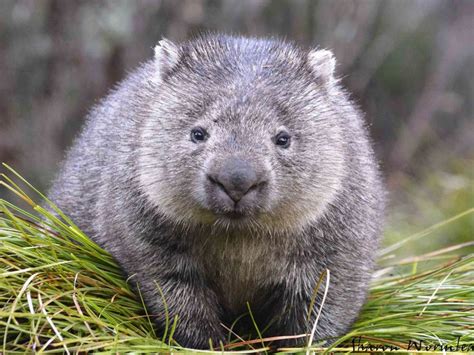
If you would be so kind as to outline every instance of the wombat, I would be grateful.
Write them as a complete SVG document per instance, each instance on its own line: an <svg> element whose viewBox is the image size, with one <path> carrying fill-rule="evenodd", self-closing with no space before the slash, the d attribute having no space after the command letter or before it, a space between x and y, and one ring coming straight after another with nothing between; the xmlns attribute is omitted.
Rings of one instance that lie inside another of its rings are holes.
<svg viewBox="0 0 474 355"><path fill-rule="evenodd" d="M215 34L201 36L178 45L164 39L156 46L154 58L143 64L92 110L81 133L70 150L50 193L50 198L97 243L112 254L131 280L136 282L159 331L165 328L165 301L170 320L179 316L174 338L181 345L194 348L208 348L210 339L214 345L226 340L227 328L240 315L250 310L264 337L304 334L310 331L320 307L325 283L320 287L314 306L310 308L316 286L327 268L330 272L329 289L316 330L316 340L344 334L355 320L366 297L383 220L384 192L378 167L361 114L348 97L335 76L335 59L330 51L323 49L306 50L294 43L277 39L247 38ZM243 322L240 331L250 333L254 327Z"/></svg>

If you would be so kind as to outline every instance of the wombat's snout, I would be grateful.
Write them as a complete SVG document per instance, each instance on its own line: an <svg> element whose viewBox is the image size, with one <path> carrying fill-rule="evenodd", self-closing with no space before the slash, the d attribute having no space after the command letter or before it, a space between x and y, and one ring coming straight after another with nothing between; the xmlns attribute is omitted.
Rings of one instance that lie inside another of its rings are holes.
<svg viewBox="0 0 474 355"><path fill-rule="evenodd" d="M240 207L245 208L252 207L257 204L257 200L261 191L267 183L267 174L263 168L256 168L250 163L244 159L240 158L228 158L217 166L215 166L206 174L209 182L211 199L218 207L237 209Z"/></svg>

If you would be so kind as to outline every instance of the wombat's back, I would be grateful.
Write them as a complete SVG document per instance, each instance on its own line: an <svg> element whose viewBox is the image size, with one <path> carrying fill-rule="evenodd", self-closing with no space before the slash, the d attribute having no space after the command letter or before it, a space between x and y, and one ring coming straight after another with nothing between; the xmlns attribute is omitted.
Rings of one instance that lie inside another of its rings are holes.
<svg viewBox="0 0 474 355"><path fill-rule="evenodd" d="M112 202L111 188L123 189L124 193L128 190L123 184L134 180L136 171L135 166L138 129L141 115L137 113L144 109L140 106L147 94L147 88L150 83L150 63L146 63L139 68L122 82L94 107L88 115L82 130L67 153L59 172L50 189L49 198L87 234L101 245L99 238L101 208L107 205L107 201ZM117 187L112 186L116 181Z"/></svg>

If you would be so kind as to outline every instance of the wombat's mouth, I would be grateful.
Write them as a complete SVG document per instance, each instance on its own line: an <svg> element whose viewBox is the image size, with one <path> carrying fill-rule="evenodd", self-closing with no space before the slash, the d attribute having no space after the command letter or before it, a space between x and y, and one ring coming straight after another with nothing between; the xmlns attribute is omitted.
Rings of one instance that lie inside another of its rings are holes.
<svg viewBox="0 0 474 355"><path fill-rule="evenodd" d="M217 213L218 217L223 217L228 218L234 220L241 220L247 217L248 217L248 215L242 212L235 210L236 211L231 211L227 212Z"/></svg>

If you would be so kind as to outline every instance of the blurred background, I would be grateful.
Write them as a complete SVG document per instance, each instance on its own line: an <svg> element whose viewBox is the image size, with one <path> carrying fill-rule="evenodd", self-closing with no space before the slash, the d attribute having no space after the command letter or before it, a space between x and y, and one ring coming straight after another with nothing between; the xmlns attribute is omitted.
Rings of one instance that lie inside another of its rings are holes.
<svg viewBox="0 0 474 355"><path fill-rule="evenodd" d="M0 161L8 163L43 191L47 189L67 148L80 128L89 109L117 83L140 63L151 58L154 45L163 37L179 42L203 31L216 31L256 36L280 36L310 47L318 46L331 49L338 60L337 73L365 113L390 192L387 216L386 244L474 207L474 1L464 0L377 1L285 0L200 0L178 1L138 0L72 1L50 0L0 0ZM429 244L434 248L474 239L474 218L471 214L429 236ZM427 251L426 244L411 247ZM9 197L5 190L0 190L0 197Z"/></svg>

